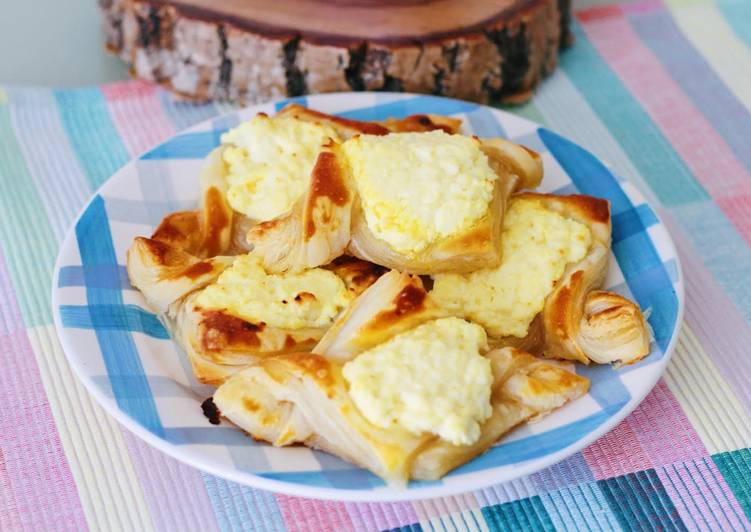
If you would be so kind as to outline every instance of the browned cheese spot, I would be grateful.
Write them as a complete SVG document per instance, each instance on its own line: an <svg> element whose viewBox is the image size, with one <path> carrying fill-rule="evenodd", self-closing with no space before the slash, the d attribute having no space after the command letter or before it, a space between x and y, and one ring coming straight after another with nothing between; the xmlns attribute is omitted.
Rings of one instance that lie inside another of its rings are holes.
<svg viewBox="0 0 751 532"><path fill-rule="evenodd" d="M305 237L307 241L315 234L316 228L312 214L316 206L318 198L325 197L335 206L344 206L349 200L349 193L335 155L330 152L323 152L319 155L312 173L309 193L308 194L306 214Z"/></svg>
<svg viewBox="0 0 751 532"><path fill-rule="evenodd" d="M210 262L202 261L194 264L181 273L181 275L190 279L195 279L205 274L209 273L213 270L213 266Z"/></svg>
<svg viewBox="0 0 751 532"><path fill-rule="evenodd" d="M210 351L220 350L229 346L259 347L261 343L257 333L264 331L265 323L254 324L220 311L204 311L200 326L202 331L201 340L204 349Z"/></svg>
<svg viewBox="0 0 751 532"><path fill-rule="evenodd" d="M393 300L394 308L380 312L375 316L370 325L367 326L368 329L379 329L395 322L407 315L418 312L423 309L425 300L427 294L423 288L413 285L408 285L401 290Z"/></svg>
<svg viewBox="0 0 751 532"><path fill-rule="evenodd" d="M308 108L305 113L310 116L314 116L325 121L340 125L344 127L356 130L364 134L379 135L384 135L389 133L388 129L381 125L376 123L352 120L322 113Z"/></svg>

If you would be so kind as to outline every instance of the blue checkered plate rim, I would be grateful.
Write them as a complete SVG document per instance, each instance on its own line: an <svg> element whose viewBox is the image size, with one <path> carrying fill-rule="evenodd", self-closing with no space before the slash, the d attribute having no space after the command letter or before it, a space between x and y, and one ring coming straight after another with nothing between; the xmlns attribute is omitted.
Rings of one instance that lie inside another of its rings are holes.
<svg viewBox="0 0 751 532"><path fill-rule="evenodd" d="M382 93L340 93L293 99L297 103L352 119L374 120L426 113L448 115L463 119L464 131L484 137L506 137L540 152L546 172L541 191L560 194L581 193L606 198L612 205L613 241L606 287L633 299L645 310L654 333L650 355L639 363L618 369L606 365L576 366L576 371L592 380L590 393L539 421L514 430L487 452L434 482L413 482L404 488L392 488L371 473L325 453L301 447L277 448L252 440L231 425L210 426L199 405L214 389L196 382L186 358L136 289L130 286L124 268L126 252L135 236L150 234L166 213L195 207L199 195L198 176L203 158L219 144L221 133L262 111L272 114L291 101L287 100L249 107L202 123L175 136L120 169L97 191L66 236L56 264L52 294L55 324L64 350L77 375L106 410L138 436L169 455L205 471L243 484L298 496L358 501L408 500L448 495L489 486L538 471L570 456L614 427L643 400L663 373L674 347L683 313L683 283L679 259L667 230L635 186L616 176L591 153L559 135L519 116L482 105L432 96Z"/></svg>

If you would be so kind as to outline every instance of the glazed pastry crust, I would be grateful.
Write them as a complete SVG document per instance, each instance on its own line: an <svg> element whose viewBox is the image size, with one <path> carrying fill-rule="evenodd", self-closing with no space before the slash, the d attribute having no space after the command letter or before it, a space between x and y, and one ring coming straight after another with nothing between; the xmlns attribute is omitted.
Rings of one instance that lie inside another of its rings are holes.
<svg viewBox="0 0 751 532"><path fill-rule="evenodd" d="M409 479L436 479L488 449L512 428L531 418L542 416L587 392L589 384L587 379L513 348L505 348L488 354L493 371L492 416L482 424L480 440L470 445L453 445L429 434L415 434L397 426L385 429L374 426L363 417L349 395L346 382L341 375L341 364L316 354L298 353L268 357L234 375L217 390L212 399L224 416L255 438L279 446L301 443L334 454L371 471L392 483L402 484Z"/></svg>
<svg viewBox="0 0 751 532"><path fill-rule="evenodd" d="M324 264L345 253L391 268L415 274L460 273L497 265L500 260L500 234L507 201L512 192L538 186L542 178L542 162L538 154L533 151L502 139L481 140L481 148L488 157L489 164L498 177L486 215L461 233L437 241L416 255L408 255L395 251L373 234L368 226L349 171L349 166L338 144L332 143L324 147L313 170L307 191L290 212L251 228L247 236L248 241L267 269L274 272L299 271Z"/></svg>
<svg viewBox="0 0 751 532"><path fill-rule="evenodd" d="M216 280L221 273L233 263L234 256L224 255L205 257L213 251L227 252L232 250L231 239L225 225L202 231L201 218L194 212L170 214L160 225L151 238L137 237L127 255L127 269L131 284L140 290L148 302L159 314L174 339L183 347L191 363L196 377L200 382L219 385L233 373L265 356L312 349L324 334L325 327L291 330L269 327L262 323L252 323L220 310L199 308L195 303L198 291ZM357 296L378 279L386 269L351 257L342 257L326 267L343 280L348 291ZM225 234L222 240L215 235Z"/></svg>
<svg viewBox="0 0 751 532"><path fill-rule="evenodd" d="M618 294L600 290L605 280L611 236L610 206L608 200L582 195L559 196L546 194L524 193L517 197L538 202L567 218L575 220L587 226L592 236L592 243L586 255L578 262L569 265L551 293L547 296L543 310L531 324L527 336L523 338L504 337L490 339L494 345L520 347L549 358L572 360L587 364L591 362L604 363L631 364L649 354L651 333L638 305Z"/></svg>
<svg viewBox="0 0 751 532"><path fill-rule="evenodd" d="M362 352L381 343L398 334L430 320L445 316L444 311L433 302L424 287L420 277L392 270L382 276L366 290L339 316L314 348L313 353L325 355L329 359L340 361L350 360Z"/></svg>

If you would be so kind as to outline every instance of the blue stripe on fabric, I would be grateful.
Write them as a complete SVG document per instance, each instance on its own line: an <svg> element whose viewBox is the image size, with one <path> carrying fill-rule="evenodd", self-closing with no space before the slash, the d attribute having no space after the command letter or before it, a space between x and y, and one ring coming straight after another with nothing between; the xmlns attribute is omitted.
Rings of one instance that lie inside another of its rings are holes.
<svg viewBox="0 0 751 532"><path fill-rule="evenodd" d="M391 529L387 529L387 530L383 532L423 532L423 528L421 524L419 523L414 523L397 527ZM479 530L479 525L478 528Z"/></svg>
<svg viewBox="0 0 751 532"><path fill-rule="evenodd" d="M692 175L680 157L640 105L623 85L590 43L579 24L573 23L572 27L577 43L561 55L561 66L571 81L618 142L639 172L663 204L670 206L708 199L708 194Z"/></svg>
<svg viewBox="0 0 751 532"><path fill-rule="evenodd" d="M619 523L607 502L596 481L581 481L574 484L541 494L540 497L557 530L616 530L620 529Z"/></svg>
<svg viewBox="0 0 751 532"><path fill-rule="evenodd" d="M126 268L121 265L108 265L99 267L90 267L91 286L98 288L119 289L123 290L128 289L134 290L128 279ZM75 287L86 286L84 275L83 267L79 265L72 265L60 267L58 278L58 287L62 288L67 287Z"/></svg>
<svg viewBox="0 0 751 532"><path fill-rule="evenodd" d="M747 320L751 321L751 259L751 247L738 232L736 228L728 219L717 204L711 201L682 206L673 209L673 214L690 237L702 260L722 286L729 297Z"/></svg>
<svg viewBox="0 0 751 532"><path fill-rule="evenodd" d="M494 137L509 138L498 118L487 108L481 107L468 112L466 115L474 134L480 137Z"/></svg>
<svg viewBox="0 0 751 532"><path fill-rule="evenodd" d="M308 101L307 97L303 96L297 96L299 97L294 97L281 100L275 103L275 109L277 112L279 111L288 105L294 103L304 107L308 107Z"/></svg>
<svg viewBox="0 0 751 532"><path fill-rule="evenodd" d="M415 96L396 100L335 114L348 119L373 121L386 119L392 117L399 118L414 114L424 114L428 113L445 115L468 112L478 108L478 104L467 102L431 96Z"/></svg>
<svg viewBox="0 0 751 532"><path fill-rule="evenodd" d="M556 452L579 440L583 436L594 430L623 408L626 402L609 405L601 411L568 424L543 433L534 435L498 445L492 448L484 454L450 472L447 476L452 476L520 462L533 459Z"/></svg>
<svg viewBox="0 0 751 532"><path fill-rule="evenodd" d="M160 437L165 437L156 406L134 341L129 331L113 329L94 329L104 363L111 381L112 389L119 408L145 428ZM95 306L123 306L122 295L120 289L98 288L94 285L94 280L104 266L117 267L117 260L103 198L97 194L76 223L75 231L83 267L88 304ZM119 376L127 376L125 381L119 380Z"/></svg>
<svg viewBox="0 0 751 532"><path fill-rule="evenodd" d="M738 158L747 169L751 170L751 114L746 108L730 91L714 70L687 40L669 13L663 10L629 14L629 19L636 32L696 106L728 144ZM751 32L751 9L746 2L747 30ZM740 10L731 5L731 10L737 15ZM732 20L742 20L741 16Z"/></svg>
<svg viewBox="0 0 751 532"><path fill-rule="evenodd" d="M579 452L560 462L540 471L531 474L528 478L540 493L547 491L558 489L574 484L595 481L592 471L581 452Z"/></svg>
<svg viewBox="0 0 751 532"><path fill-rule="evenodd" d="M536 495L532 497L503 503L482 508L481 513L490 530L499 531L506 530L535 532L540 531L555 531L555 527L540 497Z"/></svg>
<svg viewBox="0 0 751 532"><path fill-rule="evenodd" d="M539 128L538 133L548 149L582 193L607 199L611 202L612 213L614 221L628 221L626 227L618 229L620 240L614 242L612 248L631 292L642 309L652 309L648 320L654 331L657 343L664 351L676 325L678 310L678 301L670 278L639 216L623 215L632 208L632 204L612 173L593 155L570 141L544 128ZM623 220L618 215L626 216Z"/></svg>
<svg viewBox="0 0 751 532"><path fill-rule="evenodd" d="M736 35L745 43L747 47L751 48L751 9L747 0L715 0L715 1L724 17Z"/></svg>
<svg viewBox="0 0 751 532"><path fill-rule="evenodd" d="M212 103L199 104L194 102L178 101L168 92L159 88L158 93L158 97L163 109L170 120L177 130L181 130L216 116L218 113L216 106Z"/></svg>
<svg viewBox="0 0 751 532"><path fill-rule="evenodd" d="M51 228L60 242L78 212L91 195L90 183L79 164L75 154L68 142L53 92L46 88L25 88L7 88L8 98L12 103L8 109L14 132L18 140L18 145L27 165L36 190L43 205Z"/></svg>
<svg viewBox="0 0 751 532"><path fill-rule="evenodd" d="M80 164L91 186L95 190L119 168L129 160L128 153L112 121L104 96L98 88L86 88L82 89L55 91L55 97L57 101L63 126Z"/></svg>
<svg viewBox="0 0 751 532"><path fill-rule="evenodd" d="M63 327L70 328L118 331L138 332L157 339L170 339L169 334L155 315L135 305L109 304L93 305L63 305L59 307ZM100 286L95 289L103 289L112 290L114 289ZM94 286L87 283L87 287L95 288Z"/></svg>
<svg viewBox="0 0 751 532"><path fill-rule="evenodd" d="M249 528L261 531L285 531L284 521L273 493L263 490L254 489L207 474L203 472L202 476L219 528L224 532L245 530Z"/></svg>
<svg viewBox="0 0 751 532"><path fill-rule="evenodd" d="M648 469L612 478L597 481L599 486L616 518L625 530L642 530L646 529L669 530L688 530L654 469Z"/></svg>
<svg viewBox="0 0 751 532"><path fill-rule="evenodd" d="M227 130L214 130L207 131L184 133L173 137L157 147L141 156L141 160L184 159L203 159L215 148L220 144L221 135Z"/></svg>

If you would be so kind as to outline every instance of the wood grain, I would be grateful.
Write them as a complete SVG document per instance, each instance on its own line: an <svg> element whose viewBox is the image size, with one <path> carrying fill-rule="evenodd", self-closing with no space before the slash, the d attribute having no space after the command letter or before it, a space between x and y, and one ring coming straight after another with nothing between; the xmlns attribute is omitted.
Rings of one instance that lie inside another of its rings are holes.
<svg viewBox="0 0 751 532"><path fill-rule="evenodd" d="M568 41L569 0L398 0L345 2L341 0L226 0L220 3L209 0L101 0L108 48L123 57L136 77L156 81L180 95L196 100L217 99L249 104L278 97L337 91L364 90L430 93L483 102L501 99L516 101L527 99L540 79L555 67L560 46Z"/></svg>

